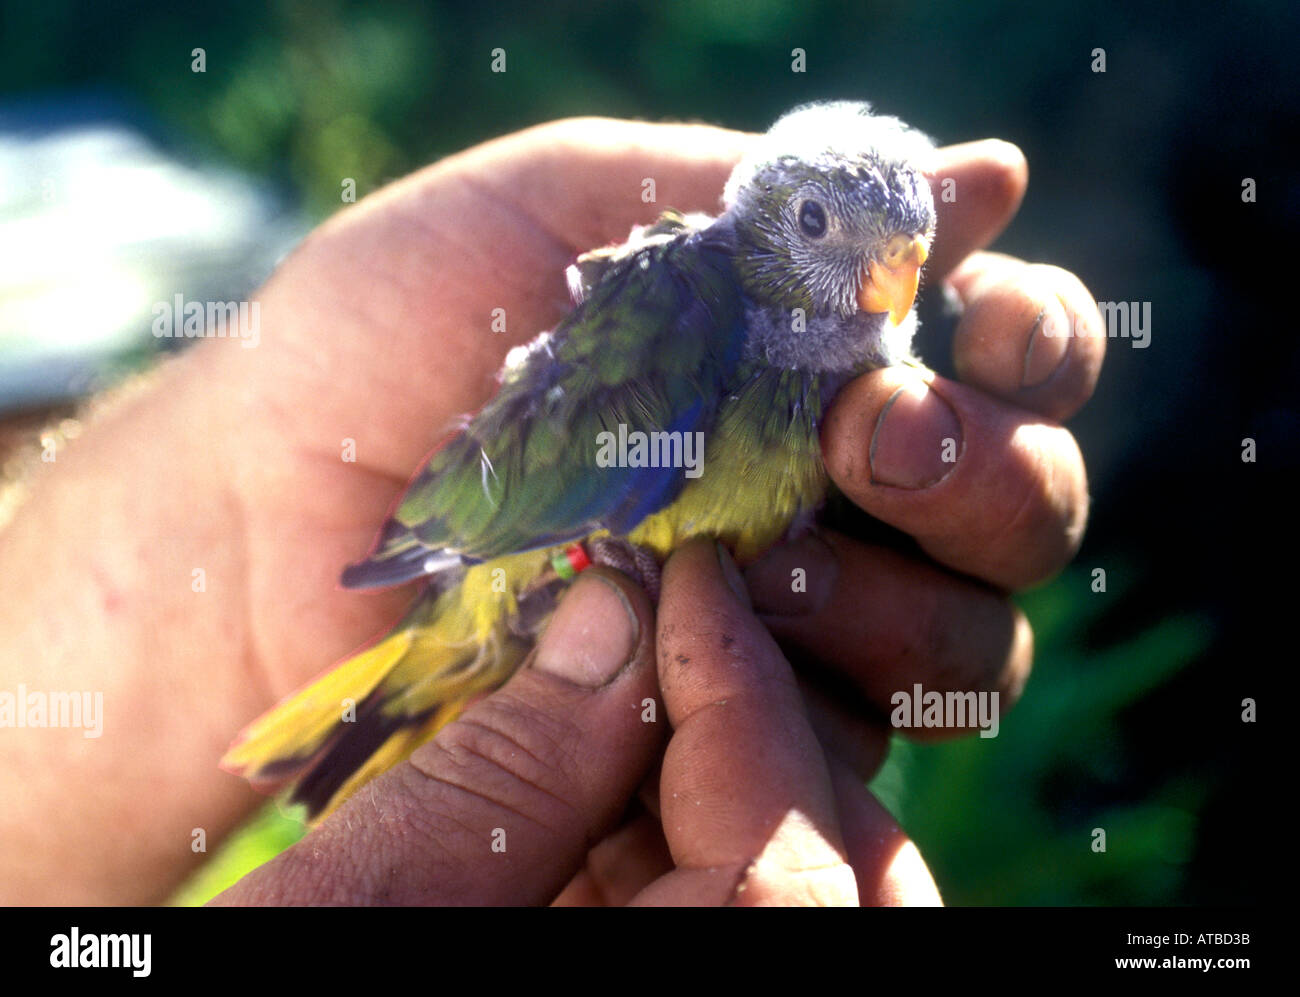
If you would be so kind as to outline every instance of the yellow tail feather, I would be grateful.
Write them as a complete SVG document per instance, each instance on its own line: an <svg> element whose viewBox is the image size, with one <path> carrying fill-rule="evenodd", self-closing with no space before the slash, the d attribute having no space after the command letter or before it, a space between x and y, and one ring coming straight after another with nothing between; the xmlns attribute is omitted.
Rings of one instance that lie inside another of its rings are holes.
<svg viewBox="0 0 1300 997"><path fill-rule="evenodd" d="M393 735L339 788L320 812L312 818L313 823L329 816L349 797L373 778L404 761L421 745L434 737L441 728L456 718L466 704L466 700L457 700L439 709L435 716L419 727L404 729Z"/></svg>
<svg viewBox="0 0 1300 997"><path fill-rule="evenodd" d="M514 589L544 566L545 553L528 553L470 568L459 584L440 593L429 589L392 632L258 718L238 737L221 760L222 767L268 791L295 782L294 800L307 803L313 820L331 811L364 783L401 761L459 714L467 702L504 682L525 657L530 643L512 634L507 623L517 608ZM508 567L513 585L498 584Z"/></svg>
<svg viewBox="0 0 1300 997"><path fill-rule="evenodd" d="M261 775L269 775L272 781L282 781L291 771L277 778L274 771L298 760L304 764L322 748L343 722L348 703L354 708L370 694L408 652L416 634L410 630L395 630L371 647L350 658L315 682L261 716L241 732L221 760L221 767L256 782Z"/></svg>

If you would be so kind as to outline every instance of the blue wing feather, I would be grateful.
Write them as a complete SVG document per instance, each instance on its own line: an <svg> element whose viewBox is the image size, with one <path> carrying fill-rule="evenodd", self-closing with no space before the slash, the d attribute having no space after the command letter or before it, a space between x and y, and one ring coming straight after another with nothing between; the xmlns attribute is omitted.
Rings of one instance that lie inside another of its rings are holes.
<svg viewBox="0 0 1300 997"><path fill-rule="evenodd" d="M547 340L536 343L521 367L506 374L497 396L461 432L436 453L408 489L369 558L345 570L342 584L352 588L395 584L442 570L445 565L465 563L571 542L601 527L622 535L675 499L688 480L682 467L595 467L595 441L600 431L626 425L630 431L682 433L709 432L726 384L738 366L744 341L743 310L726 237L674 221L677 236L628 253L605 265L579 305Z"/></svg>

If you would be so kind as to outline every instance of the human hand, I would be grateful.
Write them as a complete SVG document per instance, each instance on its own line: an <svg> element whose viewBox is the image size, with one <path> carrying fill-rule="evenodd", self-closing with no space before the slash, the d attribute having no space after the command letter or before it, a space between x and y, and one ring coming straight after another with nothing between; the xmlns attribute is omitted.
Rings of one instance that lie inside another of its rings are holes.
<svg viewBox="0 0 1300 997"><path fill-rule="evenodd" d="M1104 339L1047 336L1075 317L1086 326L1096 307L1078 281L1063 271L970 251L992 239L1018 205L1025 183L1024 159L1006 143L984 142L941 150L933 167L940 231L926 280L949 280L968 307L954 345L966 385L895 367L865 376L846 389L828 416L822 445L835 483L865 511L913 535L929 557L923 560L827 531L775 551L747 573L763 618L792 654L836 669L861 691L863 704L849 706L809 689L818 728L867 778L883 758L887 732L862 722L863 709L886 715L895 690L997 691L1003 708L1013 703L1029 672L1032 639L1027 622L1004 594L1060 569L1079 542L1088 504L1082 460L1071 436L1052 421L1081 406L1096 380ZM313 492L338 496L331 523L348 516L336 550L317 546L321 587L333 580L337 564L355 558L430 437L410 433L410 425L451 426L457 412L481 405L505 347L554 322L567 304L559 274L575 251L618 238L658 210L641 202L642 177L655 177L661 203L708 210L747 137L710 128L575 121L543 126L473 150L391 187L376 210L339 217L281 271L264 296L267 305L323 299L318 321L268 320L267 327L315 341L325 326L350 369L372 371L366 378L331 371L324 380L346 380L351 403L335 396L332 431L322 431L311 403L327 386L313 382L282 409L312 414L295 450L314 454L308 470L280 460L258 462L262 476L329 474ZM359 642L356 614L374 612L364 632L378 630L398 612L406 590L358 607L356 598L330 589L329 618L347 624L347 635L322 652L302 643L302 633L324 634L328 618L304 627L282 615L268 626L287 628L280 642L295 649L268 662L282 692ZM378 271L388 289L395 274L435 274L427 283L407 275L395 283L402 295L373 296L356 330L337 325L348 271ZM341 467L327 449L344 436L357 439L363 463L382 475L372 492L354 472L346 507L334 481ZM279 525L319 539L323 532L293 507ZM495 337L485 331L493 307L503 308L509 334ZM287 377L261 362L268 393L282 389ZM804 568L809 590L791 592L792 568ZM944 438L955 441L956 462L941 460ZM380 403L368 386L376 381L393 386ZM469 255L451 249L472 229ZM380 356L373 356L374 326L382 328ZM295 493L262 483L258 494Z"/></svg>
<svg viewBox="0 0 1300 997"><path fill-rule="evenodd" d="M711 209L748 136L707 127L578 120L545 125L477 147L402 180L321 226L262 291L264 344L260 351L222 353L228 376L264 416L227 453L229 476L243 497L254 558L252 599L259 665L277 699L391 621L410 597L409 588L361 599L336 587L337 569L367 548L386 509L433 439L486 399L505 350L555 323L567 306L562 270L576 252L624 237L631 223L648 221L658 209L641 201L642 177L656 178L659 202L686 209ZM1050 421L1078 409L1095 384L1104 339L1045 337L1038 316L1096 317L1088 293L1067 273L972 251L990 240L1015 211L1026 183L1023 158L1006 143L984 142L940 150L934 169L940 230L927 280L949 279L969 307L956 336L957 366L971 386L935 378L926 395L921 376L906 368L877 371L848 386L829 414L822 444L832 476L847 495L870 514L913 535L937 566L830 534L774 553L749 579L766 621L802 655L838 665L881 707L884 692L917 682L938 689L999 689L1008 702L1024 682L1031 657L1029 626L1000 592L1039 580L1063 566L1080 540L1088 500L1082 460L1071 436ZM791 560L808 569L809 592L796 599L788 583ZM293 576L305 597L286 606L281 583ZM338 460L343 439L356 440L357 464ZM941 463L940 442L954 437L959 459ZM492 309L503 308L507 333L491 333ZM917 459L928 487L905 487ZM958 198L945 201L939 185L953 179ZM887 409L889 433L875 429Z"/></svg>
<svg viewBox="0 0 1300 997"><path fill-rule="evenodd" d="M32 498L6 532L0 583L0 622L29 686L103 689L106 714L130 718L97 741L12 740L2 771L59 773L49 792L7 783L0 870L13 902L131 902L163 897L196 856L175 846L200 826L215 838L258 805L256 796L211 764L241 725L393 621L411 596L409 588L360 596L337 587L338 568L367 549L388 506L430 444L488 397L505 351L555 323L569 306L562 270L576 253L617 239L659 211L641 201L642 179L655 177L659 202L686 210L715 210L725 178L751 137L709 127L580 120L544 125L470 150L392 184L314 231L261 291L261 337L256 350L208 339L178 358L152 384L89 423L78 442L32 486ZM981 254L950 270L1004 226L1024 190L1023 159L1004 143L976 143L940 151L934 176L957 181L957 201L937 199L940 228L927 279L950 278L970 305L957 334L958 368L973 386L934 382L961 421L961 457L942 482L912 491L871 482L866 463L875 417L905 371L876 371L849 386L830 414L823 440L828 466L843 490L870 513L914 534L932 559L996 586L829 533L825 559L812 539L792 555L808 570L808 592L794 600L779 560L749 568L748 581L763 620L791 652L841 669L879 712L896 687L1018 690L1030 663L1029 628L1000 592L1058 568L1077 543L1086 503L1082 465L1070 437L1034 411L1060 419L1084 401L1096 377L1102 339L1070 339L1063 367L1039 387L1018 391L1016 377L1051 351L1014 352L1058 284L1067 312L1088 313L1087 294L1060 274ZM882 758L886 734L834 699L809 690L810 716L823 741L865 777ZM908 426L918 421L908 394L890 408ZM196 565L205 569L209 587L200 599L189 584ZM134 800L154 800L147 827L134 817ZM79 821L64 821L61 800L80 799ZM505 309L507 332L491 332L494 308ZM51 606L80 625L72 631L50 618ZM355 441L356 463L340 459L345 440Z"/></svg>
<svg viewBox="0 0 1300 997"><path fill-rule="evenodd" d="M503 688L474 705L404 763L372 781L301 842L243 879L214 902L221 904L630 904L646 905L934 903L939 897L916 851L848 767L824 752L811 726L792 670L753 613L739 572L721 547L696 540L666 563L657 617L643 592L617 573L595 568L575 581L530 660ZM620 822L635 788L663 757L652 809Z"/></svg>

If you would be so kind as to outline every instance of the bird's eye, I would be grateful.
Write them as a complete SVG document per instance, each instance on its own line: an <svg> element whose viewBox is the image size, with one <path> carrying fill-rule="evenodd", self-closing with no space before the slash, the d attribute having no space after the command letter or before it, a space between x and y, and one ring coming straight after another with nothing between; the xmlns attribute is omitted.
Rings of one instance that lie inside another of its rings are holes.
<svg viewBox="0 0 1300 997"><path fill-rule="evenodd" d="M799 225L804 234L812 238L820 238L825 234L827 227L827 221L825 211L817 201L808 200L802 203L799 213Z"/></svg>

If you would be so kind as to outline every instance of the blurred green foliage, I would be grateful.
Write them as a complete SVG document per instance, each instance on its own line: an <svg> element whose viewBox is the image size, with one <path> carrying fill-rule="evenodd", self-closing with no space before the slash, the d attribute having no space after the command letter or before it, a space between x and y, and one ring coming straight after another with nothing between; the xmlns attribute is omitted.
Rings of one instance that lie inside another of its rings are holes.
<svg viewBox="0 0 1300 997"><path fill-rule="evenodd" d="M270 803L221 845L213 855L170 900L172 906L198 906L207 902L240 879L248 872L273 858L301 838L306 830L304 823L292 810L284 811L275 803Z"/></svg>
<svg viewBox="0 0 1300 997"><path fill-rule="evenodd" d="M1055 583L1020 599L1034 630L1039 653L1022 705L1003 717L997 738L966 737L951 742L924 745L895 738L891 756L871 786L925 854L948 904L1086 905L1091 904L1160 905L1176 894L1193 852L1196 818L1206 792L1196 781L1177 776L1147 789L1140 799L1126 800L1128 744L1118 721L1125 709L1162 684L1206 649L1210 638L1209 622L1193 616L1169 618L1124 643L1085 653L1088 631L1110 604L1132 592L1093 593L1089 574L1073 568ZM1094 828L1105 830L1105 850L1094 850Z"/></svg>
<svg viewBox="0 0 1300 997"><path fill-rule="evenodd" d="M997 737L923 746L900 742L874 785L920 845L950 903L1229 903L1252 893L1239 874L1236 828L1244 745L1234 703L1259 690L1225 665L1228 618L1215 554L1217 487L1231 475L1196 476L1220 430L1209 415L1244 404L1203 386L1209 370L1229 384L1246 374L1209 332L1223 320L1213 309L1233 303L1233 328L1252 328L1253 295L1207 270L1223 245L1258 245L1274 216L1256 212L1246 230L1214 192L1249 169L1271 184L1257 152L1294 133L1290 87L1275 79L1293 70L1294 5L1246 3L1193 17L1150 16L1133 4L864 4L847 0L667 0L663 2L435 4L241 0L216 6L47 1L2 5L0 93L6 98L102 90L139 102L183 148L277 181L319 219L339 208L342 181L355 178L358 197L433 159L505 132L571 113L706 120L756 130L805 99L865 98L946 140L1002 135L1025 148L1035 173L1030 198L1002 248L1074 268L1103 298L1155 300L1162 337L1178 329L1176 349L1113 352L1101 390L1076 427L1093 472L1095 516L1080 562L1111 567L1112 594L1093 594L1082 567L1022 599L1037 634L1035 675ZM301 827L271 808L221 851L176 901L197 903L295 839ZM1095 46L1105 46L1111 66L1103 76L1087 70ZM1218 726L1195 742L1183 734L1191 716ZM922 352L943 371L946 344L932 338ZM1231 156L1200 156L1208 134L1217 135ZM795 47L807 51L807 73L790 72ZM506 50L507 73L489 71L495 48ZM206 52L206 73L191 73L192 49ZM1107 831L1107 852L1091 851L1096 826ZM1203 544L1194 561L1181 553L1189 536ZM1272 375L1251 367L1248 381L1257 387ZM931 315L930 335L948 327Z"/></svg>

